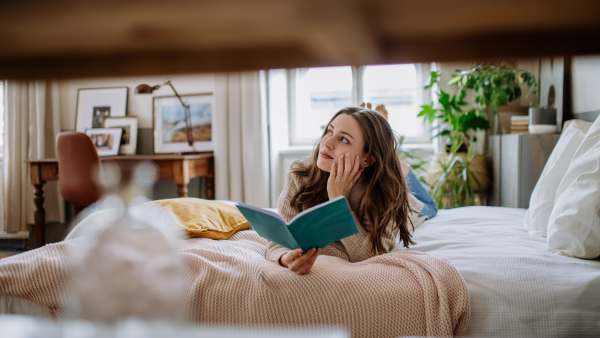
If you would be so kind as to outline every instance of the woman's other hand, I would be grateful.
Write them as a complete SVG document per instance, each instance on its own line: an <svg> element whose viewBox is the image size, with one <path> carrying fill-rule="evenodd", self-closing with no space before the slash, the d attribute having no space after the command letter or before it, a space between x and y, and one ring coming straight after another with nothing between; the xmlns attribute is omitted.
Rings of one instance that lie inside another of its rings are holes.
<svg viewBox="0 0 600 338"><path fill-rule="evenodd" d="M312 248L302 255L302 249L296 249L288 252L280 257L280 263L291 271L299 275L308 274L321 251L321 249Z"/></svg>
<svg viewBox="0 0 600 338"><path fill-rule="evenodd" d="M348 152L345 156L340 156L337 163L334 162L331 167L330 176L327 183L327 189L330 200L342 196L346 197L349 191L357 181L364 168L359 168L360 164L358 156L351 160Z"/></svg>

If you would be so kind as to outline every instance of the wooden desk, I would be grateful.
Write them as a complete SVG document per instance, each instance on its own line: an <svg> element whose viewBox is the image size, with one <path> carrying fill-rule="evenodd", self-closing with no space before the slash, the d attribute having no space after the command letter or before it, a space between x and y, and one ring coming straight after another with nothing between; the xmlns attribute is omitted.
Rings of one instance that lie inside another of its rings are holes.
<svg viewBox="0 0 600 338"><path fill-rule="evenodd" d="M206 197L209 199L214 199L214 161L212 153L201 153L203 154L185 155L138 155L116 156L100 157L102 162L109 161L152 161L158 166L159 172L158 180L173 180L178 187L178 197L187 197L188 191L187 186L191 178L200 177L206 177ZM37 160L30 160L24 161L30 165L30 177L31 183L34 187L34 202L35 206L34 215L34 221L37 248L45 245L45 211L43 207L44 200L43 191L44 184L48 181L55 181L59 179L58 164L57 159L41 159Z"/></svg>

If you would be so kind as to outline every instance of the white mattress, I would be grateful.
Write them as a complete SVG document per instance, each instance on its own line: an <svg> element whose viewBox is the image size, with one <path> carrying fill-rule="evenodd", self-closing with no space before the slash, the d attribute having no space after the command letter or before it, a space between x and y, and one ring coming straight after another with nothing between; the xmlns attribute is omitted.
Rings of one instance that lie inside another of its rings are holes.
<svg viewBox="0 0 600 338"><path fill-rule="evenodd" d="M418 243L410 249L449 259L465 279L471 300L471 316L467 337L598 337L600 333L600 261L579 259L550 254L546 248L546 239L529 235L523 225L526 209L490 207L468 207L450 210L440 210L438 216L426 222L415 230L414 240Z"/></svg>
<svg viewBox="0 0 600 338"><path fill-rule="evenodd" d="M440 210L437 217L422 224L416 229L414 238L417 243L411 249L450 259L466 281L471 301L471 317L467 337L594 337L600 335L600 262L552 255L545 248L546 238L531 237L523 228L524 209L485 207L470 207L450 210ZM45 307L25 300L0 295L0 313L12 313L44 316L48 313Z"/></svg>

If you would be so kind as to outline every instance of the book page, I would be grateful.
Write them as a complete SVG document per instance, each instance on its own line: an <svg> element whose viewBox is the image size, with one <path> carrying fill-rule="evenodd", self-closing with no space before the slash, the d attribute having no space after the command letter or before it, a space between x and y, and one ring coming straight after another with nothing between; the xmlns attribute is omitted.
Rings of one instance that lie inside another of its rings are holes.
<svg viewBox="0 0 600 338"><path fill-rule="evenodd" d="M316 210L326 206L339 200L345 197L341 196L340 196L332 200L327 201L318 205L314 206L299 213L290 220L290 222L286 223L288 225L292 223L296 220Z"/></svg>
<svg viewBox="0 0 600 338"><path fill-rule="evenodd" d="M249 209L257 212L277 220L285 224L288 224L283 217L278 214L268 210L258 207L241 202L238 202L239 205L247 209Z"/></svg>

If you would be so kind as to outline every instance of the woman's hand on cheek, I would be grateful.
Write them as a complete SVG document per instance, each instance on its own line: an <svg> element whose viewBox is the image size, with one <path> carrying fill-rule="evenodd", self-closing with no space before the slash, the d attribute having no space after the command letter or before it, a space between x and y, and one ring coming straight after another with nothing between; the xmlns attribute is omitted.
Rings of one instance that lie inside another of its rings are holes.
<svg viewBox="0 0 600 338"><path fill-rule="evenodd" d="M346 155L340 157L337 164L333 162L332 166L327 184L327 188L329 199L331 200L337 197L342 196L346 197L349 191L357 181L364 168L360 168L360 164L358 156L352 161L348 153Z"/></svg>
<svg viewBox="0 0 600 338"><path fill-rule="evenodd" d="M312 248L302 255L302 249L296 249L288 252L280 257L280 263L291 271L299 275L308 274L321 251L321 249Z"/></svg>

